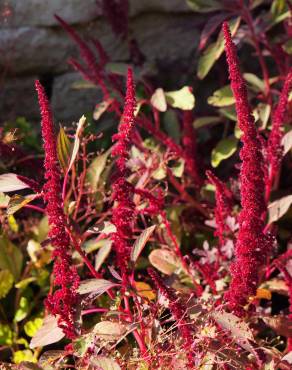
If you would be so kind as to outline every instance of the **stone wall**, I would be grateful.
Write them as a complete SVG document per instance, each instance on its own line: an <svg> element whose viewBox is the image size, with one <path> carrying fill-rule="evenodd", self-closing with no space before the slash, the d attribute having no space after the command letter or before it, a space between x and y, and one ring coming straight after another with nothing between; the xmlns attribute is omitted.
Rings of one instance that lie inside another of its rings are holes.
<svg viewBox="0 0 292 370"><path fill-rule="evenodd" d="M53 14L58 14L63 18L85 37L92 36L96 38L101 42L113 61L120 62L128 62L128 48L126 44L113 34L107 21L102 16L96 4L96 0L0 0L0 124L5 120L14 118L21 115L33 120L38 119L39 115L33 85L36 78L43 80L51 93L50 97L57 120L67 123L78 119L81 113L91 111L98 100L99 94L98 89L87 89L79 90L74 87L74 82L81 80L80 74L72 71L66 60L70 57L79 55L76 46L59 25ZM146 56L148 64L163 66L165 72L170 66L188 66L196 51L198 40L198 16L190 11L185 0L130 0L130 27L142 51Z"/></svg>

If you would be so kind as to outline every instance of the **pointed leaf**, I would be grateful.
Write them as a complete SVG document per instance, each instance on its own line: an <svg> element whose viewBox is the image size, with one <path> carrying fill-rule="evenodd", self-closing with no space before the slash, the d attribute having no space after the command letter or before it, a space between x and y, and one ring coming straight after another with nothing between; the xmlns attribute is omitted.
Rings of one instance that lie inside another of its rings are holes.
<svg viewBox="0 0 292 370"><path fill-rule="evenodd" d="M161 112L165 112L167 110L167 106L166 97L164 92L162 88L157 88L152 96L150 100L152 106Z"/></svg>
<svg viewBox="0 0 292 370"><path fill-rule="evenodd" d="M173 251L164 249L156 249L151 252L149 256L149 260L152 265L160 271L167 275L170 275L174 273L177 269L181 267L181 264L178 258Z"/></svg>
<svg viewBox="0 0 292 370"><path fill-rule="evenodd" d="M102 339L109 341L111 341L119 339L126 331L126 326L120 323L116 322L107 321L103 321L96 324L93 330L93 333Z"/></svg>
<svg viewBox="0 0 292 370"><path fill-rule="evenodd" d="M269 220L269 224L270 224L279 220L289 209L292 203L292 195L288 195L273 202L268 206Z"/></svg>
<svg viewBox="0 0 292 370"><path fill-rule="evenodd" d="M255 341L251 330L246 322L234 315L234 314L222 311L218 312L220 311L211 313L211 315L217 323L223 329L227 330L239 345L248 351L253 353L253 346L249 343Z"/></svg>
<svg viewBox="0 0 292 370"><path fill-rule="evenodd" d="M16 174L12 173L6 173L8 174L4 174L0 175L0 192L6 193L4 192L10 192L24 189L29 187L29 186L20 180Z"/></svg>
<svg viewBox="0 0 292 370"><path fill-rule="evenodd" d="M219 166L220 162L230 157L236 152L237 148L238 140L234 137L229 137L218 142L217 146L212 150L211 157L211 163L214 168Z"/></svg>
<svg viewBox="0 0 292 370"><path fill-rule="evenodd" d="M12 215L29 203L35 199L37 195L35 194L26 195L25 197L21 196L22 195L15 194L10 198L9 203L7 209L7 213L8 215Z"/></svg>
<svg viewBox="0 0 292 370"><path fill-rule="evenodd" d="M105 152L97 157L93 161L90 165L87 171L86 177L91 189L95 191L97 188L101 175L105 168L108 157L111 153L111 149L110 149Z"/></svg>
<svg viewBox="0 0 292 370"><path fill-rule="evenodd" d="M230 85L226 85L213 93L213 95L208 98L208 104L209 104L216 107L223 107L227 106L232 105L235 103L235 99L232 91Z"/></svg>
<svg viewBox="0 0 292 370"><path fill-rule="evenodd" d="M282 144L283 148L283 155L285 155L291 150L292 146L292 130L290 130L283 136L281 144Z"/></svg>
<svg viewBox="0 0 292 370"><path fill-rule="evenodd" d="M2 235L1 237L0 235L0 269L6 269L10 271L14 277L16 281L18 280L22 269L23 257L22 253L19 248L16 247L6 236Z"/></svg>
<svg viewBox="0 0 292 370"><path fill-rule="evenodd" d="M0 271L0 299L4 298L9 292L13 286L14 278L10 271L6 269Z"/></svg>
<svg viewBox="0 0 292 370"><path fill-rule="evenodd" d="M118 286L118 284L112 282L104 279L89 279L87 280L81 281L81 282L78 289L78 293L82 295L85 294L91 293L93 292L99 295L103 294L105 292L113 287Z"/></svg>
<svg viewBox="0 0 292 370"><path fill-rule="evenodd" d="M111 250L111 243L108 243L106 244L100 248L96 256L95 261L95 270L98 271L108 256Z"/></svg>
<svg viewBox="0 0 292 370"><path fill-rule="evenodd" d="M58 158L64 172L67 170L71 153L72 147L72 145L62 126L60 126L60 128L57 139L57 150Z"/></svg>
<svg viewBox="0 0 292 370"><path fill-rule="evenodd" d="M80 138L82 134L83 129L86 122L86 117L83 115L80 119L77 126L74 143L71 156L69 165L67 170L68 172L71 168L77 156L79 150L80 142Z"/></svg>
<svg viewBox="0 0 292 370"><path fill-rule="evenodd" d="M195 98L192 92L192 91L191 87L187 86L185 86L180 89L181 90L165 92L165 94L166 100L168 104L175 108L178 108L184 110L191 110L194 108L195 104Z"/></svg>
<svg viewBox="0 0 292 370"><path fill-rule="evenodd" d="M42 325L30 342L30 348L32 349L38 347L42 347L60 341L65 336L61 328L58 327L58 318L52 315L49 315L45 317Z"/></svg>
<svg viewBox="0 0 292 370"><path fill-rule="evenodd" d="M115 360L102 356L98 356L94 358L91 358L90 360L90 364L96 368L102 370L121 370L121 368Z"/></svg>
<svg viewBox="0 0 292 370"><path fill-rule="evenodd" d="M224 50L224 39L222 31L218 35L217 41L209 45L202 55L199 59L198 64L197 75L199 79L204 79L215 63L221 56ZM240 24L240 16L239 18L234 19L229 22L230 31L233 37L234 36ZM205 2L205 0L202 1Z"/></svg>
<svg viewBox="0 0 292 370"><path fill-rule="evenodd" d="M133 246L131 253L131 261L135 263L141 253L147 242L151 236L156 226L157 225L152 225L143 231L139 237L136 240Z"/></svg>

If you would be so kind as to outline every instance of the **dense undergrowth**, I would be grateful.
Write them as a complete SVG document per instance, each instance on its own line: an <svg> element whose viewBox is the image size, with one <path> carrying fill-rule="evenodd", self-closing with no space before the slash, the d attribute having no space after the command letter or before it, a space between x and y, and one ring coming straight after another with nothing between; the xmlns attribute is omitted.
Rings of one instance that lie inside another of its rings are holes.
<svg viewBox="0 0 292 370"><path fill-rule="evenodd" d="M289 1L189 1L190 6L209 17L203 28L199 46L196 82L192 79L177 90L167 91L158 86L128 24L127 2L103 1L103 10L118 37L129 43L129 64L113 64L98 40L83 40L61 17L55 16L80 49L80 62L72 58L69 63L83 75L82 88L99 87L103 96L92 115L82 116L77 124L56 129L44 87L36 80L36 90L40 108L44 155L38 138L25 118L5 124L1 130L0 155L0 207L1 225L0 248L0 355L3 369L205 369L290 369L292 362L292 327L291 202L291 98L292 72L290 67L291 41L291 5ZM216 90L208 99L208 105L200 99L200 89L210 76L219 76Z"/></svg>

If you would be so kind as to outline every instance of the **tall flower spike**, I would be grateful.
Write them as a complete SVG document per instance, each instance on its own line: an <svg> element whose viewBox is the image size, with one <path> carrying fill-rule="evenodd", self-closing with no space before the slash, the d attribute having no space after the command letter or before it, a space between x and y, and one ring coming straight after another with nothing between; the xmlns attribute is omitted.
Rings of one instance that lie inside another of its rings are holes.
<svg viewBox="0 0 292 370"><path fill-rule="evenodd" d="M189 173L195 181L195 185L199 187L202 183L202 180L199 174L199 168L197 160L197 146L195 132L193 126L193 120L192 111L188 110L183 112L183 137L182 139L184 147L185 155L186 166Z"/></svg>
<svg viewBox="0 0 292 370"><path fill-rule="evenodd" d="M259 137L248 101L246 86L240 71L238 59L235 46L232 41L230 31L226 21L223 25L223 30L225 41L225 50L228 64L232 90L235 98L238 123L243 134L241 138L243 145L240 152L240 157L242 161L240 173L241 193L241 201L242 209L239 218L239 229L235 251L235 260L231 267L231 274L232 280L228 291L226 297L230 304L230 308L240 315L244 314L243 306L247 303L249 297L255 295L258 282L258 271L263 265L271 247L271 241L263 233L264 225L262 220L262 216L266 210L266 206L264 196L265 183L264 182L263 159Z"/></svg>
<svg viewBox="0 0 292 370"><path fill-rule="evenodd" d="M281 130L283 123L288 101L288 96L290 91L292 87L292 68L286 78L284 84L279 100L278 104L273 115L272 122L272 129L268 139L267 153L268 157L268 161L270 164L269 174L266 186L266 201L268 201L273 183L277 174L279 170L279 166L282 159L283 153L283 149L281 145L281 141L283 134L282 130Z"/></svg>
<svg viewBox="0 0 292 370"><path fill-rule="evenodd" d="M216 227L216 231L215 235L218 236L220 246L223 246L225 242L225 238L224 234L230 230L226 224L226 218L231 215L232 209L232 194L225 184L221 181L210 171L206 171L206 174L211 183L215 186L215 196L216 204L215 213Z"/></svg>
<svg viewBox="0 0 292 370"><path fill-rule="evenodd" d="M74 321L75 309L77 301L77 289L79 282L79 278L75 268L72 265L71 258L68 251L69 247L69 237L66 231L66 221L62 206L60 174L58 163L52 115L50 109L48 100L43 87L38 80L35 84L37 90L42 119L42 135L44 143L45 159L44 163L45 171L45 178L46 182L43 188L47 214L50 227L49 233L49 237L55 249L53 253L54 261L54 274L55 276L54 285L59 287L53 294L48 296L46 303L51 312L59 317L59 324L68 338L72 338L75 336Z"/></svg>
<svg viewBox="0 0 292 370"><path fill-rule="evenodd" d="M112 136L112 140L117 142L116 143L111 154L118 157L117 162L118 167L121 172L125 171L126 167L126 162L129 157L129 152L131 141L134 124L134 114L136 106L135 90L133 76L133 71L129 67L127 75L127 88L125 102L124 110L119 127L118 133Z"/></svg>
<svg viewBox="0 0 292 370"><path fill-rule="evenodd" d="M126 163L129 158L129 153L134 125L134 113L136 105L134 81L132 69L129 68L127 76L127 87L124 110L117 134L113 135L112 140L116 142L112 152L112 156L116 156L117 172L116 179L113 185L113 200L117 203L113 209L112 218L113 223L116 227L116 232L112 235L113 245L117 255L117 262L121 271L123 276L125 277L127 268L127 264L130 251L130 246L129 241L132 237L133 226L135 211L135 206L132 199L134 192L134 186L128 182L126 178L128 172L127 170Z"/></svg>

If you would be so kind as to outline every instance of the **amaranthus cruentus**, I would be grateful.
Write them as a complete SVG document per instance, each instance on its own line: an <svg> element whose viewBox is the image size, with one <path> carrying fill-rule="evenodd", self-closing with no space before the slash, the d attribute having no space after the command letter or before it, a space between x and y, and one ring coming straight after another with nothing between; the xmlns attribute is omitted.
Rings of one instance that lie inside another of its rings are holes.
<svg viewBox="0 0 292 370"><path fill-rule="evenodd" d="M266 206L264 196L265 182L264 184L263 158L261 148L261 144L252 113L249 105L246 86L240 71L238 59L235 46L232 41L230 31L226 21L223 25L223 30L225 41L225 48L229 70L231 86L235 99L239 127L243 133L241 139L243 146L240 151L240 157L242 161L240 173L241 195L241 201L242 209L239 218L239 229L235 251L235 260L231 266L231 272L232 280L226 296L230 304L230 308L240 315L244 314L243 306L247 303L248 298L255 295L258 282L258 276L259 270L262 266L271 247L271 243L268 237L263 233L264 225L262 216L266 210Z"/></svg>
<svg viewBox="0 0 292 370"><path fill-rule="evenodd" d="M69 254L70 242L69 236L66 230L66 221L62 206L60 173L59 170L52 115L44 89L40 82L36 81L35 86L37 90L42 119L42 135L44 143L45 161L44 160L45 176L46 182L43 189L50 229L48 235L54 248L53 256L54 260L54 286L60 287L55 292L47 297L46 304L50 312L57 316L59 320L59 324L68 338L74 338L75 334L74 322L74 318L76 311L76 305L78 297L77 290L79 283L79 278L76 270L72 265L71 255Z"/></svg>
<svg viewBox="0 0 292 370"><path fill-rule="evenodd" d="M157 290L160 290L161 294L169 301L169 308L174 318L178 324L178 328L184 340L184 344L183 344L188 360L190 366L194 365L194 354L192 349L193 343L193 339L192 330L190 329L190 325L187 321L185 317L185 310L182 306L178 301L173 289L166 286L153 268L148 268L147 271L154 283Z"/></svg>
<svg viewBox="0 0 292 370"><path fill-rule="evenodd" d="M210 171L206 171L206 174L211 183L215 186L215 192L216 206L215 211L216 231L215 235L218 236L220 246L223 246L225 242L225 233L229 231L229 229L226 223L226 218L231 215L232 209L232 194L225 184L220 180Z"/></svg>
<svg viewBox="0 0 292 370"><path fill-rule="evenodd" d="M267 150L268 161L270 164L269 173L266 185L266 201L270 200L269 199L273 184L278 173L280 164L283 154L283 148L281 144L281 140L283 136L282 127L287 106L288 100L288 96L292 86L292 70L288 74L285 80L283 88L280 96L278 104L273 115L272 124L272 129L268 139L268 143Z"/></svg>
<svg viewBox="0 0 292 370"><path fill-rule="evenodd" d="M118 264L122 272L126 272L128 258L130 250L129 240L132 236L133 225L135 210L135 206L132 199L134 192L134 186L127 181L127 175L128 173L126 163L129 158L129 152L134 125L134 114L136 105L135 90L133 76L133 71L129 67L127 77L127 87L124 110L117 134L113 135L112 140L116 142L112 150L112 156L116 156L117 171L115 180L113 186L113 199L116 203L112 213L112 221L116 228L116 232L111 236L114 243L114 248L116 252Z"/></svg>
<svg viewBox="0 0 292 370"><path fill-rule="evenodd" d="M198 188L202 184L202 180L199 174L199 168L197 160L197 147L195 133L193 126L193 120L192 111L188 110L183 112L183 137L182 139L184 147L185 155L186 166L196 185Z"/></svg>

